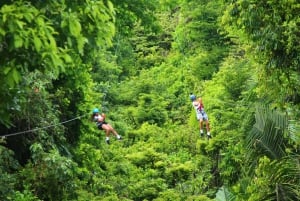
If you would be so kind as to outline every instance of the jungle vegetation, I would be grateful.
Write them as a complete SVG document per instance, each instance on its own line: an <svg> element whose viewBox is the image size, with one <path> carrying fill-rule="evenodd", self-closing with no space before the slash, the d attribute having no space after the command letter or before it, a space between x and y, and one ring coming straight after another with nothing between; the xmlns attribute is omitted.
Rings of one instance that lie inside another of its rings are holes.
<svg viewBox="0 0 300 201"><path fill-rule="evenodd" d="M1 0L0 6L0 201L99 201L261 201L284 201L297 200L300 196L300 125L300 2L295 0L134 0ZM208 140L199 136L199 128L189 97L190 92L201 96L210 120L212 139ZM96 107L106 114L108 122L123 136L123 141L118 141L111 137L111 145L106 145L103 131L98 130L90 118L92 110Z"/></svg>

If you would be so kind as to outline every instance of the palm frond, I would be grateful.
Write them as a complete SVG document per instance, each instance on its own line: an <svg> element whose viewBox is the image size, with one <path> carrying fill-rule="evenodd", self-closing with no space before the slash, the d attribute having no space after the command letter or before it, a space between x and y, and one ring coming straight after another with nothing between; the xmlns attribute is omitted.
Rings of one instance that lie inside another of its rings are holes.
<svg viewBox="0 0 300 201"><path fill-rule="evenodd" d="M258 200L273 200L290 201L297 200L300 196L300 164L299 166L300 159L299 155L288 156L280 159L281 160L275 160L272 162L273 172L270 172L269 176L266 180L270 181L270 185L269 190L265 189L265 194Z"/></svg>
<svg viewBox="0 0 300 201"><path fill-rule="evenodd" d="M286 145L286 140L284 135L287 130L287 125L288 121L286 116L280 113L275 110L271 110L264 106L261 105L256 107L255 117L256 121L251 131L246 139L247 147L250 152L255 153L256 156L261 155L265 155L272 159L280 158L286 155L285 151Z"/></svg>
<svg viewBox="0 0 300 201"><path fill-rule="evenodd" d="M291 141L299 147L300 143L300 125L299 121L293 120L289 120L289 124L288 128L289 132L289 137Z"/></svg>
<svg viewBox="0 0 300 201"><path fill-rule="evenodd" d="M216 199L214 200L219 201L234 201L235 199L235 197L226 187L222 186L218 191L216 195Z"/></svg>

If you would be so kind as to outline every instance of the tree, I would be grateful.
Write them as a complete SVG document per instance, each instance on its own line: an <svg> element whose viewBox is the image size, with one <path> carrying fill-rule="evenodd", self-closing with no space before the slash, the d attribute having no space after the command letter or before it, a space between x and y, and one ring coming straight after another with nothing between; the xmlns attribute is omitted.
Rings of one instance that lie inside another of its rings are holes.
<svg viewBox="0 0 300 201"><path fill-rule="evenodd" d="M70 178L74 176L73 169L75 165L69 157L71 153L70 149L71 143L77 142L80 131L80 123L73 121L67 130L61 123L87 111L93 101L90 97L93 84L90 73L92 64L97 60L96 56L99 50L104 49L110 45L114 32L114 13L112 5L109 1L62 1L58 2L50 1L7 1L0 4L0 40L1 48L0 71L1 79L0 94L1 100L0 107L1 115L0 119L1 127L1 133L17 133L25 130L27 135L19 135L15 137L8 137L5 146L16 152L15 157L25 168L20 170L24 173L23 185L13 186L19 193L30 196L26 190L30 191L34 189L40 197L51 200L61 200L65 197L73 197L75 194L64 191L77 181ZM28 159L35 160L36 152L30 152L30 147L35 147L37 143L44 154L39 155L40 164L31 164ZM46 183L40 182L39 178L45 178L53 188L44 188ZM2 196L7 198L11 195L7 193ZM64 181L68 176L70 183ZM60 161L56 165L55 161Z"/></svg>
<svg viewBox="0 0 300 201"><path fill-rule="evenodd" d="M57 78L59 72L63 71L63 64L71 61L70 57L65 48L58 47L55 41L56 32L53 28L52 22L43 17L43 16L39 10L29 4L18 2L13 3L15 4L1 6L0 14L1 18L0 24L1 30L0 41L2 45L0 51L3 56L0 62L1 67L0 74L4 79L1 79L1 114L0 122L6 126L11 126L12 124L11 119L14 112L19 112L22 106L24 96L23 91L31 89L27 86L24 87L19 85L22 81L22 77L32 70L39 70L45 73L49 73L53 75L53 79ZM18 96L17 94L21 94L22 96Z"/></svg>
<svg viewBox="0 0 300 201"><path fill-rule="evenodd" d="M272 99L277 99L280 103L277 104L283 108L282 102L288 100L296 104L299 104L299 57L297 52L299 51L299 36L297 27L299 23L299 18L298 14L299 8L297 1L287 1L283 2L273 1L264 1L256 0L251 2L238 0L232 3L228 3L226 13L223 17L224 26L233 38L237 36L245 43L249 43L250 47L248 49L253 52L252 56L263 65L259 72L261 77L260 82L263 89L267 88L270 93L260 96Z"/></svg>
<svg viewBox="0 0 300 201"><path fill-rule="evenodd" d="M300 178L298 173L300 170L298 165L299 161L299 155L295 149L293 143L298 147L297 142L293 142L288 138L292 135L289 134L287 117L275 110L271 110L267 107L258 106L256 112L256 122L253 129L248 137L247 144L250 160L254 160L257 161L257 165L254 176L258 178L254 185L249 184L252 191L264 188L263 192L259 191L256 195L250 196L250 200L262 200L266 199L275 200L295 200L300 194L300 188L299 190ZM267 182L261 182L263 181L269 181Z"/></svg>

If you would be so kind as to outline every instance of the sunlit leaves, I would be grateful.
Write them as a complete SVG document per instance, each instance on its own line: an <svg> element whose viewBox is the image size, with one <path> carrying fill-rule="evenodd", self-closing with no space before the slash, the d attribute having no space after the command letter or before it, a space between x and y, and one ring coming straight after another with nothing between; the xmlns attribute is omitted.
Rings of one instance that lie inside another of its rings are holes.
<svg viewBox="0 0 300 201"><path fill-rule="evenodd" d="M42 46L42 42L39 37L34 36L33 38L33 42L36 50L39 51L40 51Z"/></svg>
<svg viewBox="0 0 300 201"><path fill-rule="evenodd" d="M286 52L291 55L297 54L297 20L288 21L278 27L281 21L279 8L289 10L288 2L293 3L291 10L296 8L295 1L286 1L281 5L276 5L273 14L264 11L266 4L273 7L276 1L234 1L239 3L229 7L232 19L243 9L251 11L242 13L247 19L236 22L243 27L227 25L231 35L240 36L229 42L238 44L241 51L232 50L232 55L227 58L227 47L217 22L222 10L222 1L164 1L173 5L169 13L159 13L163 32L147 32L157 26L153 13L158 7L157 1L138 1L132 0L108 2L87 0L83 1L32 1L26 4L3 6L1 12L0 28L1 76L0 87L1 100L0 121L8 125L7 111L14 111L14 123L18 123L15 129L26 129L58 123L62 120L74 118L79 113L87 113L95 104L108 112L108 120L124 137L123 141L117 141L111 136L111 145L104 144L105 134L86 119L69 123L66 130L61 126L32 133L22 143L32 144L30 156L22 159L27 163L19 174L22 182L36 195L46 200L146 200L209 200L223 184L239 186L232 191L247 199L258 200L267 188L267 195L278 199L288 190L297 191L297 160L289 158L282 161L271 161L267 158L250 158L260 164L256 167L251 165L253 176L242 170L249 165L245 159L246 150L243 145L245 136L253 137L248 148L260 155L288 155L298 150L297 123L290 125L291 136L276 125L283 123L276 113L257 118L257 123L253 126L259 131L249 134L251 123L247 122L253 108L248 106L259 97L269 97L264 101L284 100L284 90L296 100L289 83L298 83L296 55L292 61L295 71L288 76L282 75L267 79L269 74L255 71L261 66L254 63L253 58L271 56L269 67L273 73L275 63L281 61L276 51L286 45ZM213 138L208 141L198 137L198 122L194 119L189 124L188 119L192 112L187 94L193 90L205 100L205 106L211 121ZM230 186L220 190L217 196L218 200L231 200ZM25 186L20 189L15 195L35 199ZM112 43L116 21L118 34L112 50L106 50ZM4 173L1 178L14 184L15 178ZM249 45L261 51L274 50L255 55ZM293 12L287 12L286 19L293 19ZM257 78L266 82L257 88ZM293 110L295 120L299 116L297 110ZM3 155L3 164L7 165L7 156ZM282 134L287 140L275 137ZM4 184L0 192L8 190ZM255 4L260 5L258 9L251 7ZM275 152L270 149L279 149L279 154ZM270 84L274 91L267 90ZM244 30L252 32L240 34Z"/></svg>
<svg viewBox="0 0 300 201"><path fill-rule="evenodd" d="M13 87L14 87L17 82L18 84L21 78L21 77L20 73L15 69L17 68L6 67L4 70L4 75L6 76L5 80L7 81L8 86L12 88Z"/></svg>
<svg viewBox="0 0 300 201"><path fill-rule="evenodd" d="M78 37L80 34L81 30L81 26L77 19L76 18L71 16L69 19L69 30L71 34L72 35L76 37Z"/></svg>
<svg viewBox="0 0 300 201"><path fill-rule="evenodd" d="M166 159L166 156L162 154L160 154L156 152L152 149L146 149L145 151L132 154L126 156L126 158L127 158L132 161L132 163L140 167L154 167L154 165L157 166L157 164L155 164L159 161L162 161Z"/></svg>
<svg viewBox="0 0 300 201"><path fill-rule="evenodd" d="M171 164L171 166L167 168L166 173L167 178L169 178L172 185L176 185L178 183L176 182L181 182L187 180L190 176L190 174L192 170L193 164L189 161L184 164L175 164L177 163Z"/></svg>
<svg viewBox="0 0 300 201"><path fill-rule="evenodd" d="M63 63L61 57L67 53L58 48L54 37L57 34L52 27L52 23L48 21L40 14L38 10L27 4L25 5L19 4L5 5L1 7L0 14L3 20L0 23L2 29L0 38L2 44L0 51L4 59L0 60L0 65L7 67L5 68L1 68L0 73L5 75L5 79L1 80L1 98L6 96L7 100L3 99L3 101L9 101L10 96L14 96L9 90L18 86L22 79L22 77L26 71L30 71L34 68L39 69L42 71L55 71L57 76L62 69ZM10 108L2 108L1 110L5 111Z"/></svg>

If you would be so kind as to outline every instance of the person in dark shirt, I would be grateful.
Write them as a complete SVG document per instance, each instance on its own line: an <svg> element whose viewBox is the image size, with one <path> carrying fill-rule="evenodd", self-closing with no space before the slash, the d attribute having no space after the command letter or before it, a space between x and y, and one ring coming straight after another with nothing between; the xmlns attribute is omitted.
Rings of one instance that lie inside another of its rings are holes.
<svg viewBox="0 0 300 201"><path fill-rule="evenodd" d="M110 144L110 133L111 133L119 140L123 139L122 138L116 131L112 126L105 121L106 115L103 113L100 114L100 113L98 108L94 108L96 109L93 109L92 119L95 123L96 121L96 125L99 130L104 130L106 135L106 139L105 139L107 144Z"/></svg>

